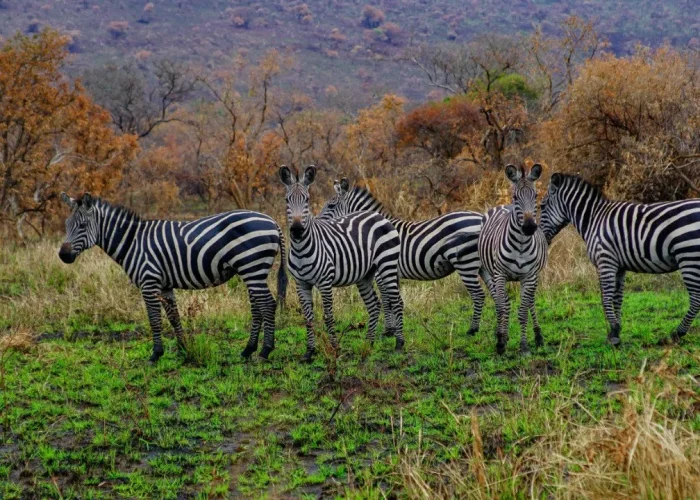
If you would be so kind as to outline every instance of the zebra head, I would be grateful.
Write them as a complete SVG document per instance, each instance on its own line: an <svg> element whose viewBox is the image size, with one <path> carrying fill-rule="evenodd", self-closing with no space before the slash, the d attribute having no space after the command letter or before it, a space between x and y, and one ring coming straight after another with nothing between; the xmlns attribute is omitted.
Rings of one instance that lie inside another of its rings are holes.
<svg viewBox="0 0 700 500"><path fill-rule="evenodd" d="M287 219L290 230L290 235L292 239L298 241L302 239L304 234L308 228L311 219L310 210L310 200L308 188L314 181L317 169L313 166L308 166L302 179L297 179L288 167L282 166L279 172L282 182L286 187L286 205Z"/></svg>
<svg viewBox="0 0 700 500"><path fill-rule="evenodd" d="M347 200L347 196L350 189L350 185L348 179L344 177L340 181L336 180L334 182L334 190L336 194L329 199L319 213L318 218L327 219L339 217L348 214Z"/></svg>
<svg viewBox="0 0 700 500"><path fill-rule="evenodd" d="M540 224L548 243L570 222L570 217L566 202L562 199L563 197L562 188L564 184L565 177L559 173L554 173L551 177L548 190L542 201L541 206L542 211Z"/></svg>
<svg viewBox="0 0 700 500"><path fill-rule="evenodd" d="M526 176L524 167L516 167L510 164L506 168L506 175L513 185L513 201L514 213L517 219L517 223L525 235L530 236L536 232L537 228L536 214L537 208L537 193L534 182L541 176L542 168L541 164L534 164Z"/></svg>
<svg viewBox="0 0 700 500"><path fill-rule="evenodd" d="M66 239L60 248L59 253L59 258L65 263L70 264L74 262L79 254L84 251L95 245L97 238L97 224L96 211L91 195L87 192L79 200L75 200L64 193L60 193L61 200L69 206L71 210L71 214L66 221Z"/></svg>

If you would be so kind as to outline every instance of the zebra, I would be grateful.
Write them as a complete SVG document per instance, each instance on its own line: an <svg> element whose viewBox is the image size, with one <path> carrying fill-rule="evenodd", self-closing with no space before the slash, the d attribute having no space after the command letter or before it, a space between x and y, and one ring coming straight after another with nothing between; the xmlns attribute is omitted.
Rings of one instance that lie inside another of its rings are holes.
<svg viewBox="0 0 700 500"><path fill-rule="evenodd" d="M661 340L662 344L675 343L685 336L700 308L700 199L647 204L608 200L599 189L577 176L555 173L551 177L549 188L542 202L541 226L549 243L570 222L585 242L589 259L597 267L605 315L610 327L608 341L615 346L620 345L621 316L626 271L656 274L667 273L679 270L690 299L689 310L671 337Z"/></svg>
<svg viewBox="0 0 700 500"><path fill-rule="evenodd" d="M289 270L296 282L298 295L306 322L307 336L307 350L301 361L309 362L315 354L314 318L312 296L312 289L315 285L321 293L326 328L335 347L336 344L332 288L356 284L369 314L367 337L370 343L374 342L380 308L373 284L375 279L386 306L385 314L388 319L387 323L396 335L396 350L402 350L405 343L403 333L403 302L400 294L398 263L400 242L398 233L391 223L381 215L373 212L356 212L337 219L325 220L315 218L311 215L309 206L310 200L308 188L314 182L316 171L314 166L307 166L303 178L297 179L287 166L282 166L279 171L281 181L286 187L286 209L290 235Z"/></svg>
<svg viewBox="0 0 700 500"><path fill-rule="evenodd" d="M506 175L512 184L512 205L495 207L488 212L478 242L478 251L482 266L481 273L496 304L497 316L497 354L504 354L508 338L508 332L510 305L506 289L506 281L521 281L521 301L518 313L521 332L520 350L523 355L528 353L527 333L528 313L532 316L536 346L541 347L544 343L540 326L537 319L534 302L539 272L545 267L547 259L547 244L544 234L536 223L537 195L534 183L542 173L542 165L534 164L526 176L524 168L511 165L506 166Z"/></svg>
<svg viewBox="0 0 700 500"><path fill-rule="evenodd" d="M441 279L455 272L458 273L472 300L474 309L468 335L473 335L478 332L484 303L485 295L479 281L478 273L480 266L477 244L484 219L484 214L468 211L456 211L423 221L408 221L393 217L369 191L358 186L351 189L347 177L334 182L335 195L328 200L318 215L318 219L329 219L339 217L357 211L372 211L380 213L390 221L398 231L401 242L401 250L399 258L399 272L402 279L429 281Z"/></svg>
<svg viewBox="0 0 700 500"><path fill-rule="evenodd" d="M70 208L71 212L66 221L66 239L60 248L59 257L64 263L71 264L83 252L96 245L101 248L124 269L133 284L140 289L145 304L153 338L153 349L150 361L156 363L164 352L161 336L161 304L176 335L179 348L184 348L184 336L173 289L201 289L222 284L238 274L246 285L251 306L252 322L249 342L241 354L247 360L257 349L260 330L264 330L263 348L259 355L266 360L274 347L274 326L276 303L268 287L267 278L277 253L281 255L280 269L278 275L278 301L283 304L287 286L285 241L282 231L275 221L266 215L246 210L239 210L222 213L187 222L143 219L133 211L86 193L78 201L61 192L61 198Z"/></svg>

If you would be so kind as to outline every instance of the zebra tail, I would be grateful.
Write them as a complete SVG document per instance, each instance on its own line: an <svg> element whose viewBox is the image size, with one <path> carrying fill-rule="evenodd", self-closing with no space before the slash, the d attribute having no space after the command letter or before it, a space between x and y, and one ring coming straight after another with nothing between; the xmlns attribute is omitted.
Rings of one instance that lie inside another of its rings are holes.
<svg viewBox="0 0 700 500"><path fill-rule="evenodd" d="M285 303L288 280L286 269L287 265L287 258L285 240L284 234L281 229L279 229L280 241L280 267L277 278L278 298L277 296L278 304L282 310L285 308Z"/></svg>

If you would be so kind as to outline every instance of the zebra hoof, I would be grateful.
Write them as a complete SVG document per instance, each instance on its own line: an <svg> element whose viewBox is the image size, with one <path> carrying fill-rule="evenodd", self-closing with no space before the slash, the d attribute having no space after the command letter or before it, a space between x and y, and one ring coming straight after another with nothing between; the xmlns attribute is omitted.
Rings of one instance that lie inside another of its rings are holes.
<svg viewBox="0 0 700 500"><path fill-rule="evenodd" d="M258 346L255 346L247 345L245 349L241 352L241 357L245 359L250 359L251 355L256 351L257 347Z"/></svg>
<svg viewBox="0 0 700 500"><path fill-rule="evenodd" d="M530 357L531 355L530 349L526 347L524 348L521 347L520 352L521 357L526 358Z"/></svg>
<svg viewBox="0 0 700 500"><path fill-rule="evenodd" d="M163 355L164 354L164 350L162 348L159 350L154 349L150 358L149 357L149 362L152 364L156 364Z"/></svg>
<svg viewBox="0 0 700 500"><path fill-rule="evenodd" d="M662 338L658 343L659 346L664 347L668 347L676 345L680 343L682 339L683 338L676 333L672 333L669 337Z"/></svg>
<svg viewBox="0 0 700 500"><path fill-rule="evenodd" d="M303 355L301 359L301 363L311 363L313 359L315 354L315 350L307 350L305 354Z"/></svg>
<svg viewBox="0 0 700 500"><path fill-rule="evenodd" d="M385 329L384 334L385 337L394 337L395 335L394 329L390 328L386 328L388 329Z"/></svg>
<svg viewBox="0 0 700 500"><path fill-rule="evenodd" d="M397 338L396 340L395 351L403 351L405 343L405 341L401 339Z"/></svg>
<svg viewBox="0 0 700 500"><path fill-rule="evenodd" d="M506 350L506 346L505 343L500 343L499 341L496 346L496 351L498 355L502 355L505 354Z"/></svg>
<svg viewBox="0 0 700 500"><path fill-rule="evenodd" d="M541 348L545 345L544 341L542 337L536 337L535 340L535 344L537 348Z"/></svg>
<svg viewBox="0 0 700 500"><path fill-rule="evenodd" d="M260 353L259 354L260 357L266 360L268 359L270 353L273 351L274 347L270 347L264 346Z"/></svg>
<svg viewBox="0 0 700 500"><path fill-rule="evenodd" d="M613 347L617 347L616 348L620 346L621 342L620 338L617 336L610 336L608 337L608 341Z"/></svg>
<svg viewBox="0 0 700 500"><path fill-rule="evenodd" d="M471 328L467 331L466 335L471 336L475 336L478 332L479 329L477 328Z"/></svg>

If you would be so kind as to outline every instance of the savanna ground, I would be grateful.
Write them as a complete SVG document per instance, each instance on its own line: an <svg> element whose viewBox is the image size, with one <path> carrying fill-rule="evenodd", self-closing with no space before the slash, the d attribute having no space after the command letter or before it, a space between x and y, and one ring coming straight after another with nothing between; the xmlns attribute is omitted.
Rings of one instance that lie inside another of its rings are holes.
<svg viewBox="0 0 700 500"><path fill-rule="evenodd" d="M695 498L700 490L700 333L697 322L682 345L668 349L655 344L677 326L689 300L677 276L629 276L623 315L623 347L615 351L606 344L606 327L593 268L588 264L577 237L568 232L555 243L537 303L547 345L526 359L518 356L517 297L514 287L508 355L495 357L493 302L487 301L481 333L465 337L472 305L455 277L435 283L403 283L407 352L394 353L393 340L383 338L370 350L364 339L366 315L354 288L336 293L336 313L343 340L337 358L327 351L308 366L297 362L304 350L304 327L292 289L288 296L288 308L278 320L277 346L268 363L256 358L246 364L238 357L248 336L249 312L242 285L237 280L213 290L177 294L187 332L193 333L187 358L177 355L172 337L167 340L167 353L155 367L147 363L151 342L141 298L120 269L95 248L67 267L56 258L58 242L0 249L0 498L129 498L432 497Z"/></svg>

